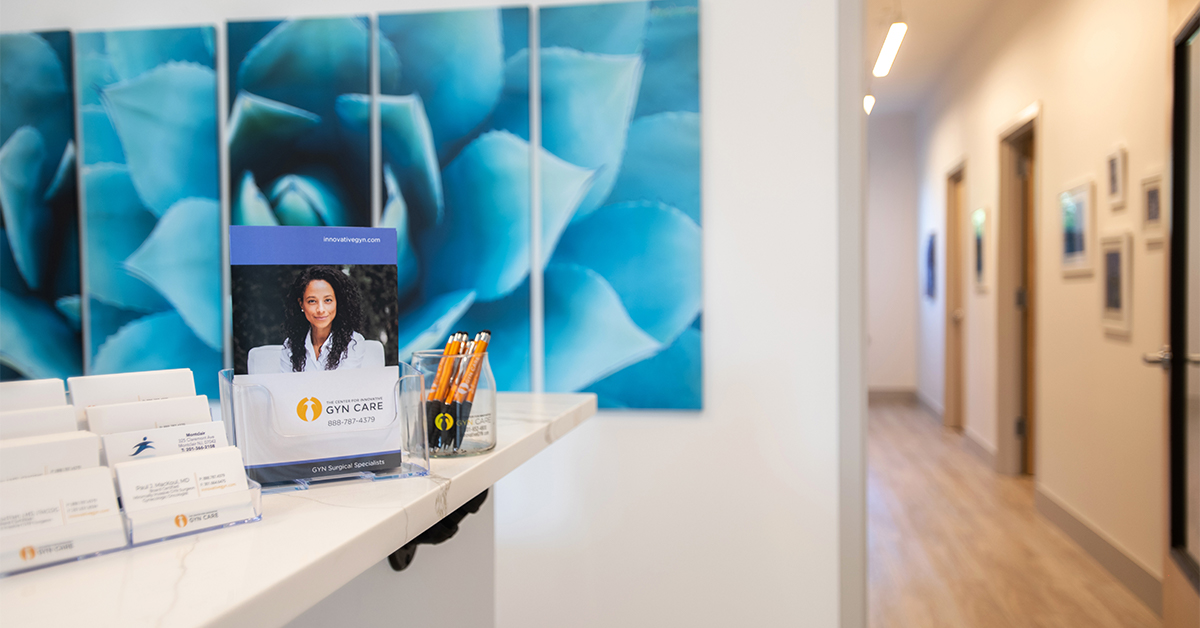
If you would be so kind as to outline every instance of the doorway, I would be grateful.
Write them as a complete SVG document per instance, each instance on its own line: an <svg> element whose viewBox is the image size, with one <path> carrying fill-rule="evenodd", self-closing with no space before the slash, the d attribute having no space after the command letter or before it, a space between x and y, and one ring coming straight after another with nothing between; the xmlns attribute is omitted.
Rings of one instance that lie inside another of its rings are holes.
<svg viewBox="0 0 1200 628"><path fill-rule="evenodd" d="M965 203L965 167L959 166L947 176L945 238L946 242L945 277L945 344L944 403L943 422L946 427L961 428L963 424L964 398L964 367L963 363L964 331L963 274L962 241L966 234L963 230Z"/></svg>
<svg viewBox="0 0 1200 628"><path fill-rule="evenodd" d="M1036 269L1035 244L1037 172L1036 156L1037 110L1000 136L1000 195L997 252L998 386L996 471L1007 474L1034 474L1036 459L1035 452L1036 418L1035 413Z"/></svg>

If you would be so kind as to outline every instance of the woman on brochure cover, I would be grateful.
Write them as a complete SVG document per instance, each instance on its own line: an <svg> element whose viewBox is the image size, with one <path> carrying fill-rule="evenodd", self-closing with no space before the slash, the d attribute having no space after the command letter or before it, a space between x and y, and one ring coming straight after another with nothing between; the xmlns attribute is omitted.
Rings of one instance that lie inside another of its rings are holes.
<svg viewBox="0 0 1200 628"><path fill-rule="evenodd" d="M284 300L284 332L286 336L280 355L280 372L328 371L343 368L361 368L364 359L365 339L355 328L361 327L363 316L359 291L355 281L334 267L326 266L312 266L305 269L296 279Z"/></svg>

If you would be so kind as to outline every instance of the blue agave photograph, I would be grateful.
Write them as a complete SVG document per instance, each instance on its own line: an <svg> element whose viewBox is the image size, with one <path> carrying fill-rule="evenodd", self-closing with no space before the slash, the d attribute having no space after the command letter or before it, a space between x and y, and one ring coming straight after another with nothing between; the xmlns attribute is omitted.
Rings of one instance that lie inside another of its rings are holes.
<svg viewBox="0 0 1200 628"><path fill-rule="evenodd" d="M82 374L83 356L81 336L78 207L75 164L75 125L72 91L71 37L68 31L0 34L0 379L63 378Z"/></svg>
<svg viewBox="0 0 1200 628"><path fill-rule="evenodd" d="M75 40L76 95L80 122L80 177L83 206L86 319L90 373L97 374L184 367L193 369L199 394L215 395L218 370L222 367L221 228L218 155L216 75L214 69L214 28L187 28L80 33Z"/></svg>
<svg viewBox="0 0 1200 628"><path fill-rule="evenodd" d="M500 390L530 390L530 276L533 271L531 205L531 148L528 137L529 11L525 7L381 15L378 19L381 145L385 205L380 226L397 228L401 319L399 324L400 358L406 361L413 351L441 347L452 331L491 329L494 340L488 353ZM589 169L572 165L542 151L543 205L558 213L571 212L584 194L592 175ZM366 124L367 107L362 104L361 124Z"/></svg>
<svg viewBox="0 0 1200 628"><path fill-rule="evenodd" d="M602 408L702 409L701 293L701 220L698 8L695 1L664 1L546 7L540 11L541 136L548 158L593 173L589 188L579 205L561 213L549 205L543 208L544 289L546 390L553 392L586 391L597 393ZM525 138L527 131L518 120L507 121L503 103L497 112L498 126Z"/></svg>
<svg viewBox="0 0 1200 628"><path fill-rule="evenodd" d="M227 23L228 94L231 102L227 130L232 225L371 226L370 111L370 33L366 17L340 17ZM381 66L393 74L397 71L395 55L381 57Z"/></svg>

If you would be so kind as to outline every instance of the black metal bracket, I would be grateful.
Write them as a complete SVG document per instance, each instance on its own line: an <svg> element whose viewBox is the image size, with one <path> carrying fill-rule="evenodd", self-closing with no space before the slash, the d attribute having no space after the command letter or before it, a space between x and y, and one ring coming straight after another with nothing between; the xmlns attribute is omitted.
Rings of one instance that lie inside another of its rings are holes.
<svg viewBox="0 0 1200 628"><path fill-rule="evenodd" d="M453 537L458 531L460 522L467 516L477 512L487 499L489 490L485 489L482 493L476 496L388 556L388 562L394 571L403 571L413 562L418 544L429 544L434 545L442 543Z"/></svg>

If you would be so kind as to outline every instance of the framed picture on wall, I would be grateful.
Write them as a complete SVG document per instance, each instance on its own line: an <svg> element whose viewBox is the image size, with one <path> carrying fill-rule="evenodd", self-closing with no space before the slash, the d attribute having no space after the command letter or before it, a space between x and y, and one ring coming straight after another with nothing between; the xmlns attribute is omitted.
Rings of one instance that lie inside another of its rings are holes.
<svg viewBox="0 0 1200 628"><path fill-rule="evenodd" d="M988 244L988 213L986 208L978 208L972 212L971 217L974 286L977 292L986 292L986 255Z"/></svg>
<svg viewBox="0 0 1200 628"><path fill-rule="evenodd" d="M1126 204L1127 168L1127 154L1124 147L1118 146L1107 158L1105 171L1106 189L1111 210L1116 210L1124 208Z"/></svg>
<svg viewBox="0 0 1200 628"><path fill-rule="evenodd" d="M1141 194L1143 209L1143 226L1147 244L1161 244L1165 241L1164 216L1167 207L1165 201L1161 175L1155 174L1142 179Z"/></svg>
<svg viewBox="0 0 1200 628"><path fill-rule="evenodd" d="M1062 229L1062 268L1064 276L1078 276L1092 274L1092 235L1094 228L1094 204L1093 183L1089 180L1061 193L1059 197Z"/></svg>
<svg viewBox="0 0 1200 628"><path fill-rule="evenodd" d="M936 234L932 233L928 236L925 257L925 285L924 289L925 295L928 299L933 300L936 298Z"/></svg>
<svg viewBox="0 0 1200 628"><path fill-rule="evenodd" d="M1128 335L1131 329L1132 287L1132 236L1128 233L1102 238L1099 246L1104 278L1102 292L1102 319L1106 333L1117 335Z"/></svg>

